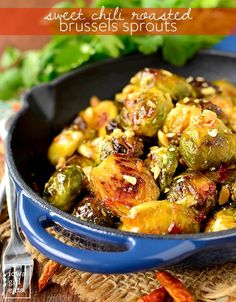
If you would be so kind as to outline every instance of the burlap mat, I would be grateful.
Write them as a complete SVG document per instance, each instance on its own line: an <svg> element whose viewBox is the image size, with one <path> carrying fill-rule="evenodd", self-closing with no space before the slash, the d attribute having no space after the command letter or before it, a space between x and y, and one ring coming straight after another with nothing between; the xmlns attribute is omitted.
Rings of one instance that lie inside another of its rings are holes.
<svg viewBox="0 0 236 302"><path fill-rule="evenodd" d="M88 273L68 268L62 268L53 276L52 281L62 286L70 285L83 301L88 302L136 302L139 297L157 288L158 284L155 277L155 271L131 274L109 275ZM215 301L219 302L236 301L236 263L217 266L213 268L199 269L186 269L176 268L170 272L181 279L189 290L194 294L197 301L211 302ZM31 246L26 240L25 242L28 250L39 263L45 263L48 259ZM2 241L10 236L10 225L8 219L0 225L0 240Z"/></svg>

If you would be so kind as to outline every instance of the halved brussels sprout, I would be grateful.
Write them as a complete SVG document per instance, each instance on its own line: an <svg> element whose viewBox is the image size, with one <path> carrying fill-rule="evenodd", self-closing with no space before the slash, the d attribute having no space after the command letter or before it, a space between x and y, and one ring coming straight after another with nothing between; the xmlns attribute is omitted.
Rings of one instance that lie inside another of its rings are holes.
<svg viewBox="0 0 236 302"><path fill-rule="evenodd" d="M190 84L183 78L168 71L163 69L152 69L146 68L139 72L131 78L129 85L124 88L122 92L116 96L116 100L123 103L127 96L131 93L135 92L138 87L149 89L154 87L162 92L170 94L171 98L175 101L183 98L189 96L195 96L194 90Z"/></svg>
<svg viewBox="0 0 236 302"><path fill-rule="evenodd" d="M81 155L85 156L94 162L94 165L98 165L102 161L109 155L118 153L125 154L136 157L142 156L143 152L143 147L144 149L142 138L135 136L133 131L127 131L123 132L119 129L116 129L109 135L103 137L99 137L93 140L89 141L85 141L79 146L78 151Z"/></svg>
<svg viewBox="0 0 236 302"><path fill-rule="evenodd" d="M214 214L214 216L210 218L206 226L205 232L214 232L226 230L234 228L236 228L236 208L234 207L228 207L230 208L225 208L221 210Z"/></svg>
<svg viewBox="0 0 236 302"><path fill-rule="evenodd" d="M221 108L221 109L227 118L229 125L235 132L236 130L236 107L233 103L232 98L227 95L221 94L217 94L219 95L214 95L210 97L209 98L210 102Z"/></svg>
<svg viewBox="0 0 236 302"><path fill-rule="evenodd" d="M74 204L76 199L81 192L85 178L84 174L81 168L75 165L70 165L72 166L67 166L58 170L51 176L49 180L45 185L43 196L47 201L56 207L64 211L69 211Z"/></svg>
<svg viewBox="0 0 236 302"><path fill-rule="evenodd" d="M163 127L163 131L167 136L170 142L171 143L176 144L178 145L180 137L182 133L189 125L192 118L196 116L200 116L201 114L201 109L194 105L192 105L177 103L175 107L169 112L165 120ZM187 98L185 99L189 100L191 99Z"/></svg>
<svg viewBox="0 0 236 302"><path fill-rule="evenodd" d="M122 224L120 228L122 231L126 231L142 233L153 234L173 234L192 233L196 233L200 231L200 226L195 218L196 214L194 210L186 207L182 205L163 200L164 201L154 201L146 202L137 206L133 207L130 211L128 216L122 218Z"/></svg>
<svg viewBox="0 0 236 302"><path fill-rule="evenodd" d="M179 156L177 147L169 145L171 146L167 147L161 147L161 148L154 146L150 148L150 153L149 153L146 161L145 162L147 166L153 174L154 178L157 182L162 192L165 192L165 189L169 189L168 188L171 183L176 170L178 165Z"/></svg>
<svg viewBox="0 0 236 302"><path fill-rule="evenodd" d="M188 167L194 170L206 170L210 168L217 168L223 163L229 164L235 162L236 158L236 135L217 118L216 114L208 110L204 110L201 116L192 119L189 126L184 131L181 136L180 143L180 153Z"/></svg>
<svg viewBox="0 0 236 302"><path fill-rule="evenodd" d="M151 137L155 135L162 126L164 122L169 111L172 109L173 105L170 97L167 93L166 95L159 91L154 88L149 90L141 89L127 96L124 106L120 114L120 123L123 129L128 130L132 130L136 135L143 136Z"/></svg>
<svg viewBox="0 0 236 302"><path fill-rule="evenodd" d="M50 162L54 165L57 165L60 160L60 159L64 159L69 157L73 155L82 141L84 137L82 132L75 130L67 129L62 131L59 135L55 137L48 150L48 158Z"/></svg>
<svg viewBox="0 0 236 302"><path fill-rule="evenodd" d="M81 167L82 168L89 166L93 167L94 166L94 162L89 158L79 154L75 154L66 161L66 165L68 166L73 165L77 165Z"/></svg>
<svg viewBox="0 0 236 302"><path fill-rule="evenodd" d="M123 154L112 154L107 157L98 167L94 168L91 174L91 182L93 190L97 199L103 202L108 209L120 216L126 214L129 208L144 202L159 199L159 190L150 171L147 168L142 160Z"/></svg>
<svg viewBox="0 0 236 302"><path fill-rule="evenodd" d="M142 139L136 136L135 136L133 131L128 131L122 132L121 130L117 129L110 134L112 135L107 135L104 139L103 144L101 148L101 153L100 158L101 162L103 160L111 154L118 154L116 153L126 154L130 156L137 157L141 156L143 153L143 148L144 148Z"/></svg>
<svg viewBox="0 0 236 302"><path fill-rule="evenodd" d="M101 226L112 227L117 227L119 222L119 219L110 213L92 194L91 194L87 196L81 201L79 203L74 209L72 215L85 221L94 223Z"/></svg>
<svg viewBox="0 0 236 302"><path fill-rule="evenodd" d="M104 136L106 133L106 127L110 121L114 119L118 114L118 110L117 107L113 101L107 100L101 101L97 100L96 102L92 102L92 106L85 109L84 111L80 112L80 116L85 122L88 128L91 129L98 131L100 136Z"/></svg>
<svg viewBox="0 0 236 302"><path fill-rule="evenodd" d="M206 176L199 172L188 171L175 177L173 181L167 194L167 200L180 204L185 205L183 206L194 208L198 214L198 218L199 222L205 218L207 213L217 205L217 190L215 182L214 182Z"/></svg>

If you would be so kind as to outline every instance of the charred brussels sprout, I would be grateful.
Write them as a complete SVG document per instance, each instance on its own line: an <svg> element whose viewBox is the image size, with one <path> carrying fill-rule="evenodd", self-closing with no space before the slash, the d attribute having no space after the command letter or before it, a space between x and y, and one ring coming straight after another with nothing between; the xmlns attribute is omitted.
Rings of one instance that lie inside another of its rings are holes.
<svg viewBox="0 0 236 302"><path fill-rule="evenodd" d="M166 135L171 143L178 144L179 142L180 137L182 133L189 125L192 117L201 115L201 109L197 107L194 105L190 105L177 103L175 107L169 112L164 123L163 130ZM189 100L189 98L186 99Z"/></svg>
<svg viewBox="0 0 236 302"><path fill-rule="evenodd" d="M150 137L155 136L157 132L162 126L168 113L173 106L170 96L168 94L164 95L162 92L157 90L155 88L148 90L141 89L127 96L124 106L120 114L120 123L123 129L128 130L133 130L136 135Z"/></svg>
<svg viewBox="0 0 236 302"><path fill-rule="evenodd" d="M110 121L114 119L117 115L118 111L117 107L114 102L109 100L101 101L97 100L91 102L91 107L89 107L80 113L80 117L84 120L88 128L91 129L98 131L99 135L102 136L106 134L106 127Z"/></svg>
<svg viewBox="0 0 236 302"><path fill-rule="evenodd" d="M73 165L77 165L81 167L82 168L90 166L92 166L90 167L94 166L94 162L90 159L84 156L79 154L75 154L75 155L67 159L69 160L66 161L66 165L68 166Z"/></svg>
<svg viewBox="0 0 236 302"><path fill-rule="evenodd" d="M103 202L108 209L120 216L126 213L128 209L134 206L147 201L159 199L159 190L155 182L151 173L147 168L142 160L122 154L114 154L108 156L98 167L94 168L91 174L91 179L92 187L97 199Z"/></svg>
<svg viewBox="0 0 236 302"><path fill-rule="evenodd" d="M223 162L228 164L234 162L236 158L236 135L228 128L217 118L216 114L208 110L204 110L201 116L192 120L190 124L181 135L180 144L180 153L185 162L187 166L194 170L206 170L210 168L214 168L219 167Z"/></svg>
<svg viewBox="0 0 236 302"><path fill-rule="evenodd" d="M112 227L117 227L119 220L119 219L110 213L93 195L89 195L84 198L74 209L72 215L85 221L94 223L101 226Z"/></svg>
<svg viewBox="0 0 236 302"><path fill-rule="evenodd" d="M82 189L84 180L84 174L81 168L75 165L71 165L64 168L60 169L53 174L49 180L45 185L44 192L43 196L47 201L56 207L64 211L68 211L73 205L76 199L80 193Z"/></svg>
<svg viewBox="0 0 236 302"><path fill-rule="evenodd" d="M150 148L150 153L149 153L146 161L145 162L147 166L153 174L154 178L157 182L162 192L164 192L168 188L171 183L176 170L177 169L179 156L177 147L169 145L171 146L167 147L161 147L161 148L154 146Z"/></svg>
<svg viewBox="0 0 236 302"><path fill-rule="evenodd" d="M139 72L131 78L129 85L124 88L122 92L116 96L116 100L122 102L126 99L127 95L134 92L140 87L144 88L149 89L154 87L164 93L168 93L174 101L181 99L187 96L195 96L194 90L190 84L183 78L170 72L166 70L160 69L152 69L146 68Z"/></svg>
<svg viewBox="0 0 236 302"><path fill-rule="evenodd" d="M195 220L195 211L180 204L176 204L165 200L163 201L156 201L146 202L131 209L128 216L122 218L122 224L120 229L124 231L138 232L150 234L171 234L192 233L196 233L200 231L200 227L199 223Z"/></svg>
<svg viewBox="0 0 236 302"><path fill-rule="evenodd" d="M64 159L69 157L73 155L77 149L79 144L80 144L84 137L82 132L74 130L69 129L67 130L63 130L59 135L55 137L49 148L48 153L48 158L50 162L54 165L57 165L60 160L60 159Z"/></svg>
<svg viewBox="0 0 236 302"><path fill-rule="evenodd" d="M221 184L221 188L219 196L219 200L218 200L220 205L224 204L230 199L234 201L236 201L236 168L232 168L224 169L222 168L215 172L217 175L217 181Z"/></svg>
<svg viewBox="0 0 236 302"><path fill-rule="evenodd" d="M210 102L219 107L225 115L227 118L227 120L230 128L231 127L236 133L236 108L231 98L227 95L221 94L217 94L219 95L214 95L210 97L209 98Z"/></svg>
<svg viewBox="0 0 236 302"><path fill-rule="evenodd" d="M197 97L202 98L206 98L212 95L214 95L220 92L220 90L217 86L212 83L207 81L205 78L201 77L190 77L185 80L193 87Z"/></svg>
<svg viewBox="0 0 236 302"><path fill-rule="evenodd" d="M198 220L200 221L205 218L207 213L217 205L217 195L216 184L206 176L199 172L188 171L176 177L172 183L169 191L167 195L167 198L169 201L184 205L184 206L194 208L198 213Z"/></svg>
<svg viewBox="0 0 236 302"><path fill-rule="evenodd" d="M109 155L118 153L125 154L136 157L142 156L143 152L143 143L141 138L135 136L133 131L127 131L123 132L119 129L115 129L111 134L104 137L100 137L95 139L91 141L83 142L79 147L78 152L84 156L85 156L93 161L96 166Z"/></svg>
<svg viewBox="0 0 236 302"><path fill-rule="evenodd" d="M217 212L208 222L206 227L205 232L214 232L226 230L234 228L236 228L236 208L234 207L228 207L230 208L225 208Z"/></svg>
<svg viewBox="0 0 236 302"><path fill-rule="evenodd" d="M101 161L111 154L115 154L119 153L126 154L130 156L137 157L141 156L143 153L143 148L144 148L142 139L138 137L136 137L132 131L121 132L123 131L116 129L118 130L114 130L112 134L108 136L106 136L103 142L103 144L101 148L101 152L100 159Z"/></svg>

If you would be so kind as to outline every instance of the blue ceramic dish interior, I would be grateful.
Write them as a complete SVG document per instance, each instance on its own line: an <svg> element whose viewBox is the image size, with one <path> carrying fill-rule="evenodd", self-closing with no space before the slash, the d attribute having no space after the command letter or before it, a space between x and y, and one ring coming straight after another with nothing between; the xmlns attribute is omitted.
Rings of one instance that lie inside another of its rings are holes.
<svg viewBox="0 0 236 302"><path fill-rule="evenodd" d="M15 119L13 126L8 137L7 161L18 192L18 211L21 227L28 240L41 252L48 257L64 265L85 271L100 273L127 273L165 267L178 264L185 265L206 265L235 260L236 238L236 229L214 233L205 234L171 235L146 235L119 231L84 222L52 206L37 195L30 184L31 175L36 169L41 181L44 184L50 172L50 166L47 160L46 153L52 137L74 118L78 111L86 107L91 96L96 95L102 99L110 98L124 86L132 75L144 67L164 68L184 76L204 76L210 80L217 78L226 78L235 83L236 56L212 51L211 52L201 53L184 67L173 67L163 61L158 54L149 56L135 55L116 60L111 60L96 64L76 70L51 83L34 88L24 96L24 106ZM68 245L50 235L46 229L51 226L55 226L64 236L75 242L74 246Z"/></svg>

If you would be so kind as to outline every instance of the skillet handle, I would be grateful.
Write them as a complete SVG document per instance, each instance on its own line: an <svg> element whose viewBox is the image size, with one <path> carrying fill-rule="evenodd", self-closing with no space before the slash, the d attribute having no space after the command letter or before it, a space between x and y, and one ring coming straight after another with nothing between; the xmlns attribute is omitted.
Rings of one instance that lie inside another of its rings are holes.
<svg viewBox="0 0 236 302"><path fill-rule="evenodd" d="M168 239L170 240L155 239L144 237L126 235L99 230L77 223L52 211L51 212L23 193L19 192L18 211L21 227L30 243L46 256L66 266L72 267L84 271L100 273L126 273L163 267L179 261L192 254L196 249L198 244L190 240ZM116 245L120 249L117 251L100 251L83 249L65 244L52 236L45 229L47 226L52 225L53 222L70 231L81 236L97 242Z"/></svg>

